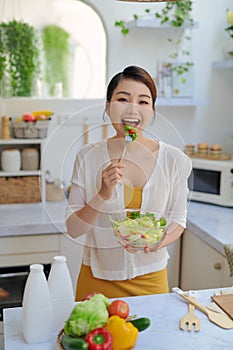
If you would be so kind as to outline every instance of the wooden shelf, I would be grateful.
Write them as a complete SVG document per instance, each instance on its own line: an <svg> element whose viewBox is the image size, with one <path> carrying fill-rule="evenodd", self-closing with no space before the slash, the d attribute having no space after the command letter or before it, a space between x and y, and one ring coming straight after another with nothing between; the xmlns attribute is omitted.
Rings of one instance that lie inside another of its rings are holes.
<svg viewBox="0 0 233 350"><path fill-rule="evenodd" d="M138 28L145 28L164 29L183 30L187 28L191 28L189 23L180 27L176 27L172 26L170 22L168 22L162 25L160 24L160 20L154 17L150 17L152 18L139 18L135 20L127 21L126 24L129 29ZM195 28L198 26L197 22L195 22L193 27L192 28Z"/></svg>
<svg viewBox="0 0 233 350"><path fill-rule="evenodd" d="M13 145L20 144L40 144L46 139L23 139L11 138L13 139L6 140L0 139L0 145L6 145L15 144Z"/></svg>
<svg viewBox="0 0 233 350"><path fill-rule="evenodd" d="M214 61L212 64L213 68L233 68L233 58L232 60L218 61Z"/></svg>

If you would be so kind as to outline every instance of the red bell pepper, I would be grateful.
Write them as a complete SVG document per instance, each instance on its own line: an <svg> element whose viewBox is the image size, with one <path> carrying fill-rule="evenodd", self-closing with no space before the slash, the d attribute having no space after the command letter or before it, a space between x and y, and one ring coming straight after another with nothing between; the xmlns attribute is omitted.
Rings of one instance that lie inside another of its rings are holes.
<svg viewBox="0 0 233 350"><path fill-rule="evenodd" d="M104 327L100 327L91 331L85 338L85 340L88 344L88 350L112 350L112 336L109 331L107 331Z"/></svg>

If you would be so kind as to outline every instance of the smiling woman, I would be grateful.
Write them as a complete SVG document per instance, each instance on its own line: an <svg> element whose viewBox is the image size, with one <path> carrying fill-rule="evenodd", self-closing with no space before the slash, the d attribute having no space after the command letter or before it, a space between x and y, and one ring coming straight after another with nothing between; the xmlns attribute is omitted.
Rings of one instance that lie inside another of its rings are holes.
<svg viewBox="0 0 233 350"><path fill-rule="evenodd" d="M79 242L80 238L84 244L83 261L78 279L76 300L81 300L87 294L94 291L100 292L111 298L146 294L165 293L169 291L166 268L168 259L168 254L166 246L176 241L182 233L185 227L187 208L187 195L188 191L187 182L191 169L191 160L179 149L159 141L155 138L147 138L143 132L147 126L153 119L156 96L156 89L153 79L145 69L137 66L128 66L111 78L107 89L106 112L115 130L115 135L96 143L86 144L78 151L74 165L70 195L66 215L66 222L68 233ZM113 213L121 213L126 217L125 208L135 209L143 214L157 212L159 217L168 217L167 234L157 247L146 246L141 249L127 245L123 248L114 234L110 218ZM126 124L136 129L137 139L129 143L122 161L118 161L127 142L127 135ZM131 187L129 192L126 187ZM131 193L131 198L126 194Z"/></svg>

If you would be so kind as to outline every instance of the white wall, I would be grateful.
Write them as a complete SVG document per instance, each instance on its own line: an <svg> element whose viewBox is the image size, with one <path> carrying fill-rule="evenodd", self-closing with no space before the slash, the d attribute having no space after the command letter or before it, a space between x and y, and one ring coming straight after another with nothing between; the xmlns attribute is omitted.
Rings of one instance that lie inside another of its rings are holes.
<svg viewBox="0 0 233 350"><path fill-rule="evenodd" d="M208 144L219 143L223 145L223 151L233 154L233 138L229 137L233 134L233 69L213 69L212 61L224 59L223 46L227 36L224 30L226 26L226 8L233 10L233 0L216 1L208 0L194 0L194 17L199 27L193 30L192 53L194 61L195 83L195 98L200 99L207 99L211 102L207 106L187 107L157 107L158 119L150 131L169 142L177 145L182 148L184 143L190 143L207 142ZM118 29L114 25L115 20L122 19L132 19L133 13L143 14L145 8L148 7L156 9L162 7L162 4L143 4L127 3L114 0L86 0L86 4L91 4L102 17L107 33L108 43L107 80L124 67L131 64L142 65L154 76L156 75L156 61L164 58L163 56L167 49L167 39L164 33L151 29L133 29L127 37L123 37ZM77 101L73 100L59 101L46 100L19 101L13 100L0 100L0 113L17 114L37 108L53 108L56 113L69 115L78 111L88 105L92 105L94 101ZM21 0L21 17L39 27L51 21L51 0L41 0L37 2L26 0ZM0 0L0 7L2 7L3 0Z"/></svg>

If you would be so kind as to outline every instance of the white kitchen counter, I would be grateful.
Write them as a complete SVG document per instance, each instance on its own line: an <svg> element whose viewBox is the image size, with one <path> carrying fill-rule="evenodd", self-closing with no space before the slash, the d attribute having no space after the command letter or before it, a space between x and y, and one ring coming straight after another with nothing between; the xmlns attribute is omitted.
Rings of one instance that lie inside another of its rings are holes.
<svg viewBox="0 0 233 350"><path fill-rule="evenodd" d="M186 314L188 309L185 301L179 296L173 293L167 294L123 298L129 305L131 315L135 314L139 317L148 317L151 321L150 327L144 331L140 332L135 350L159 350L178 350L183 349L194 350L198 349L205 350L228 350L232 349L233 329L223 329L209 321L205 315L196 309L195 313L200 319L201 327L199 332L189 331L183 331L179 329L179 320ZM53 350L57 349L56 340L56 336L58 332L54 334L53 339L49 342L29 345L25 343L22 332L22 308L4 309L4 324L5 350ZM197 300L206 306L210 303L210 296L214 294L214 290L202 290L197 292Z"/></svg>
<svg viewBox="0 0 233 350"><path fill-rule="evenodd" d="M188 215L187 228L192 231L195 235L205 242L210 246L225 256L224 247L225 244L233 244L233 208L229 208L208 204L193 202L191 202L188 208Z"/></svg>
<svg viewBox="0 0 233 350"><path fill-rule="evenodd" d="M24 235L28 235L54 233L62 233L66 232L64 217L66 201L61 202L51 202L27 204L16 204L0 205L0 237L8 237ZM224 255L224 244L233 244L233 208L229 208L194 202L190 202L188 209L188 217L187 228L191 230L194 234L204 241L213 248Z"/></svg>
<svg viewBox="0 0 233 350"><path fill-rule="evenodd" d="M28 204L12 204L0 205L0 237L8 237L24 235L28 235L66 232L66 229L64 219L65 215L66 201L60 202L44 202Z"/></svg>

